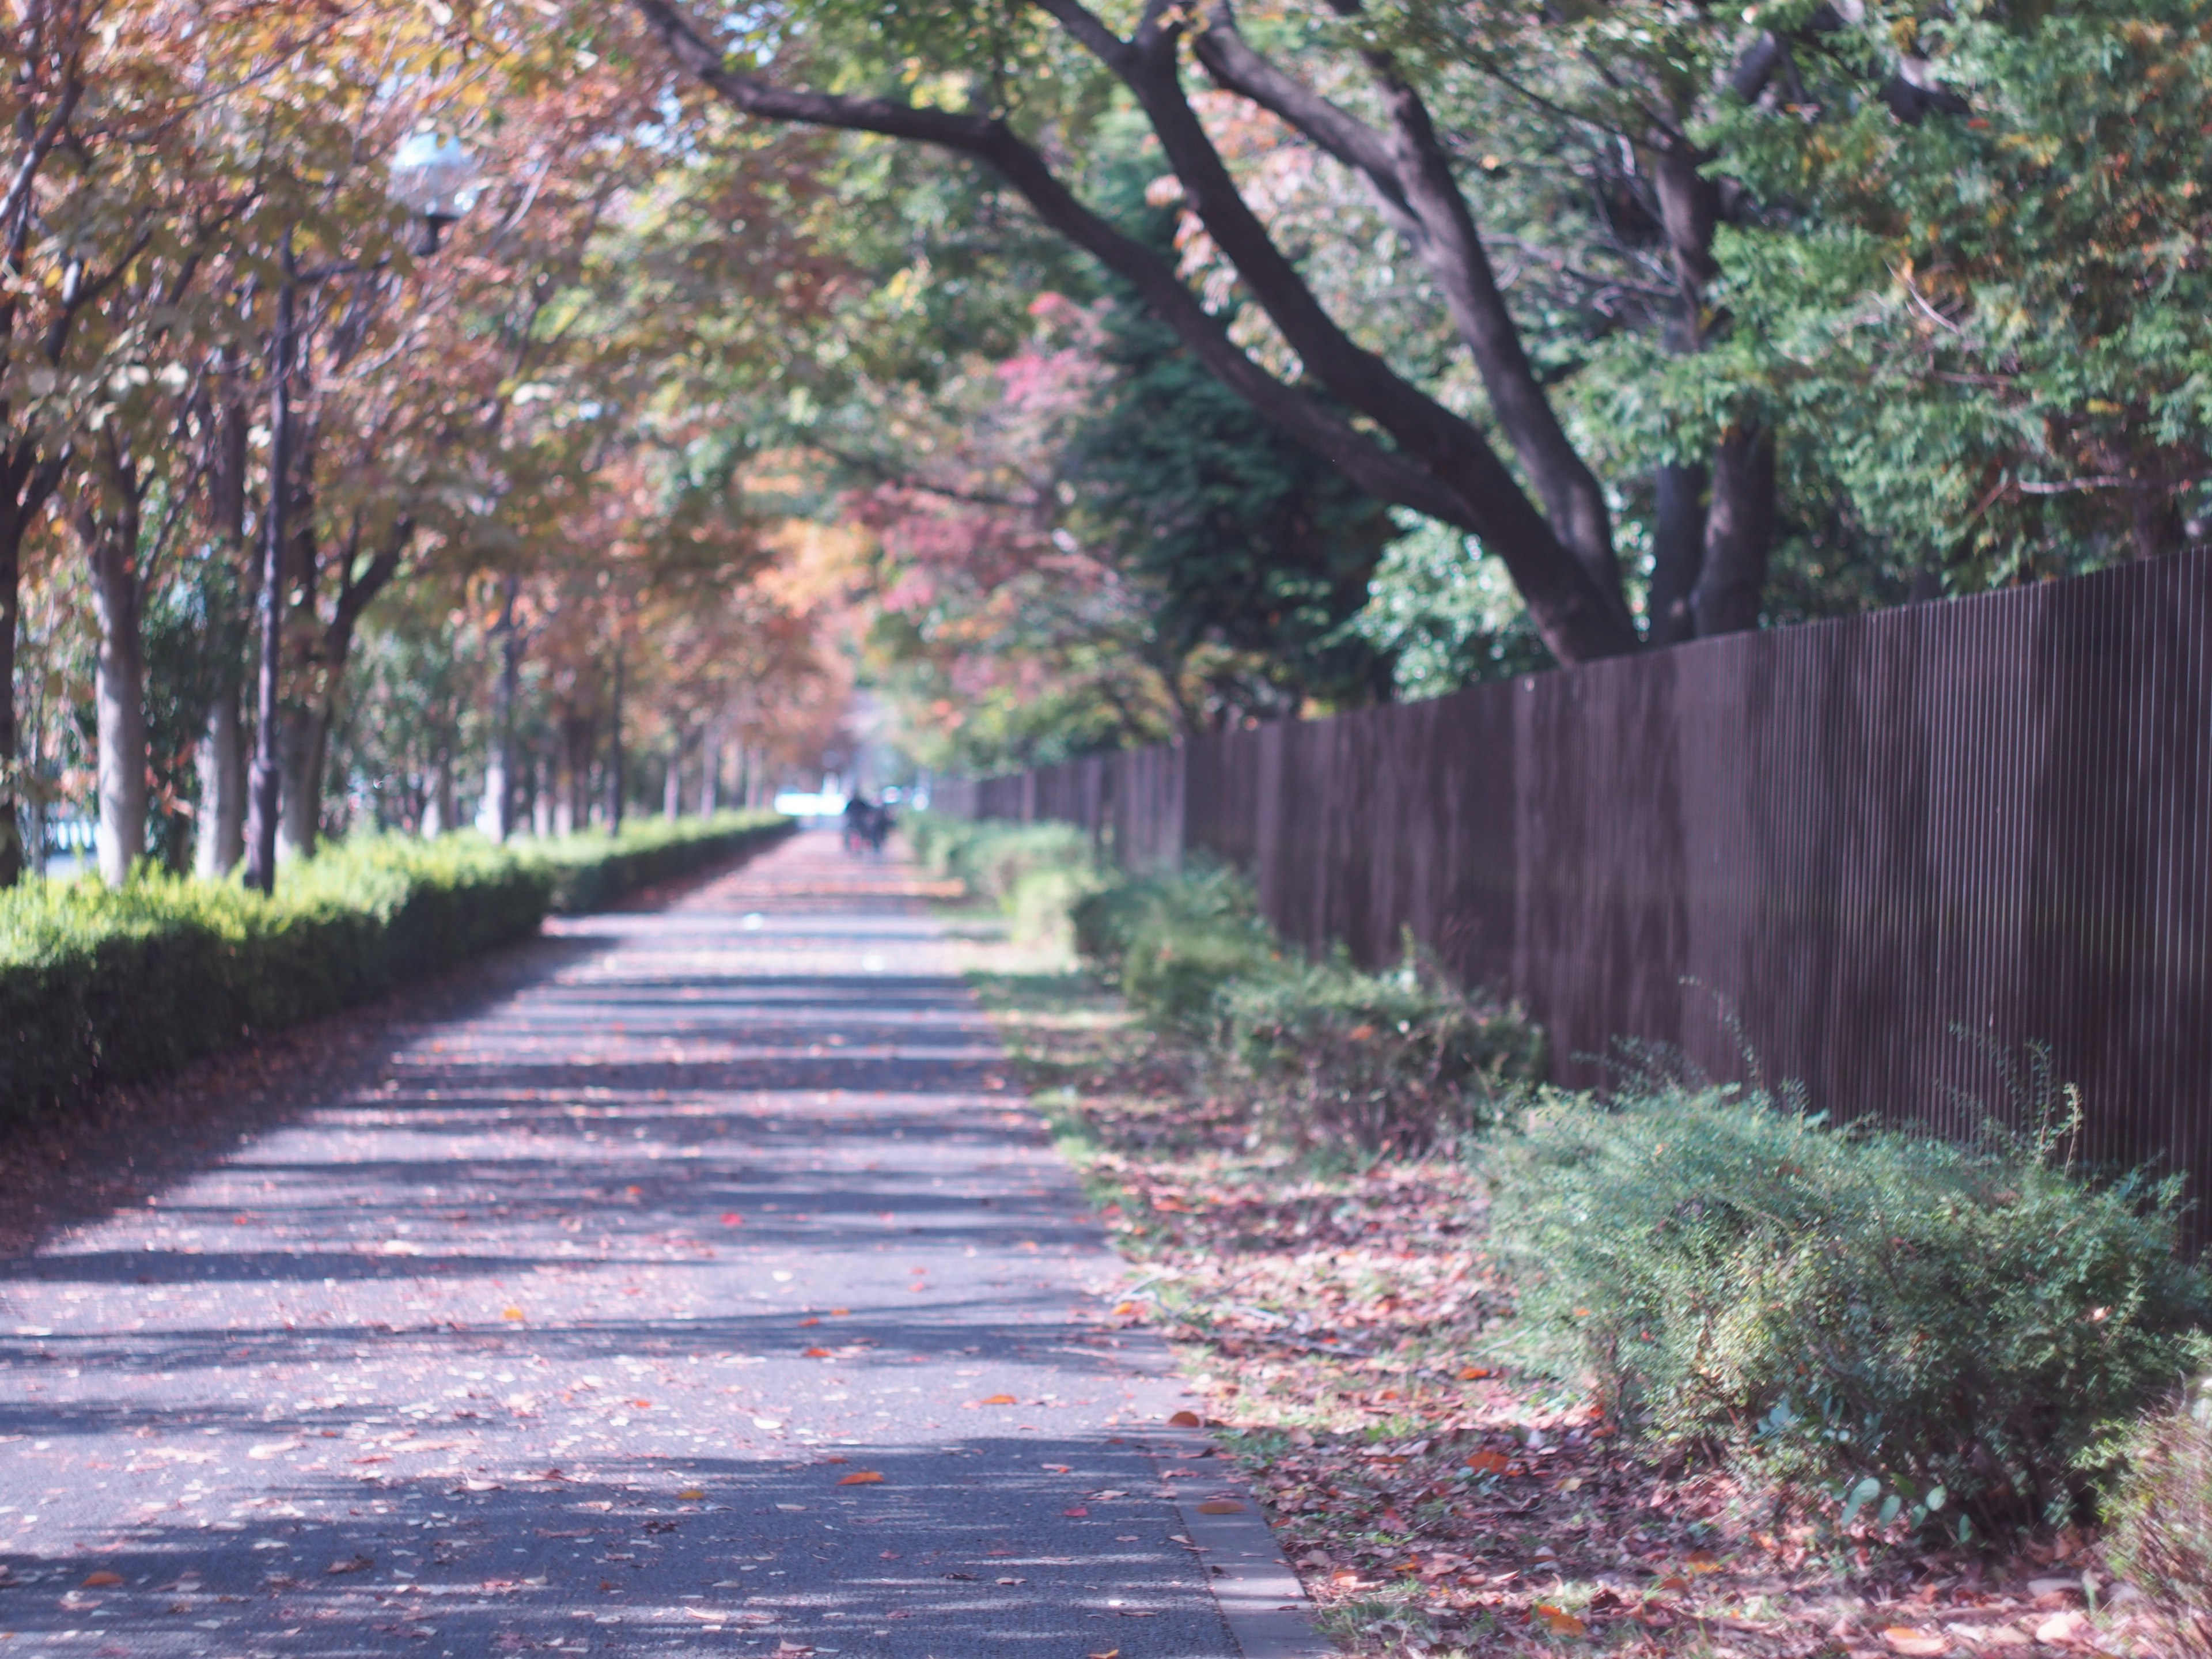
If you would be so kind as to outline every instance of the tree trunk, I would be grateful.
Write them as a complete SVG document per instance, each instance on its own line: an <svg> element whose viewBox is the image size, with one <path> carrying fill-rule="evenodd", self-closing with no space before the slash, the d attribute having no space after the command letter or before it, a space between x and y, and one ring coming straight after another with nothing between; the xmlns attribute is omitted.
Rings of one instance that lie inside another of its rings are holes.
<svg viewBox="0 0 2212 1659"><path fill-rule="evenodd" d="M15 665L20 597L20 561L24 518L13 498L0 498L0 890L14 886L21 878L25 860L15 781L19 738L15 687Z"/></svg>
<svg viewBox="0 0 2212 1659"><path fill-rule="evenodd" d="M684 742L680 733L672 738L664 779L663 799L663 813L665 819L673 823L682 815L682 765Z"/></svg>
<svg viewBox="0 0 2212 1659"><path fill-rule="evenodd" d="M494 687L491 748L486 772L484 798L479 811L479 828L495 842L505 842L513 833L514 776L514 714L518 687L521 644L515 623L514 610L520 579L510 574L505 580L501 617L494 630L500 641L500 668Z"/></svg>
<svg viewBox="0 0 2212 1659"><path fill-rule="evenodd" d="M283 617L285 607L283 560L287 544L292 432L290 387L295 349L292 240L288 231L281 249L285 276L278 289L271 354L270 404L270 475L264 517L260 584L257 598L259 629L254 752L250 776L246 855L246 884L267 894L274 891L281 781L280 740L283 721L280 702Z"/></svg>
<svg viewBox="0 0 2212 1659"><path fill-rule="evenodd" d="M1647 639L1654 647L1675 644L1693 637L1697 631L1693 599L1705 554L1707 476L1705 467L1664 465L1656 470L1655 485L1654 564L1647 604Z"/></svg>
<svg viewBox="0 0 2212 1659"><path fill-rule="evenodd" d="M696 798L696 815L702 818L711 817L718 809L722 757L721 734L718 726L710 723L702 732L700 777Z"/></svg>
<svg viewBox="0 0 2212 1659"><path fill-rule="evenodd" d="M100 629L95 678L99 822L98 862L101 878L111 888L121 888L145 850L148 754L144 695L145 676L137 558L137 518L134 501L92 531L93 605Z"/></svg>
<svg viewBox="0 0 2212 1659"><path fill-rule="evenodd" d="M196 758L200 803L194 846L195 872L207 879L221 878L236 865L243 852L244 747L236 686L228 686L219 692L211 708Z"/></svg>
<svg viewBox="0 0 2212 1659"><path fill-rule="evenodd" d="M306 859L314 854L319 834L323 776L327 755L331 713L327 697L317 697L306 707L288 711L283 752L284 775L280 817L283 855Z"/></svg>
<svg viewBox="0 0 2212 1659"><path fill-rule="evenodd" d="M626 785L625 757L623 730L624 695L624 659L618 643L615 653L611 690L611 714L606 784L606 820L610 833L618 833L622 828Z"/></svg>
<svg viewBox="0 0 2212 1659"><path fill-rule="evenodd" d="M1731 429L1715 447L1703 568L1693 601L1699 635L1750 630L1758 625L1777 515L1774 437L1770 428L1751 427Z"/></svg>
<svg viewBox="0 0 2212 1659"><path fill-rule="evenodd" d="M457 828L453 770L449 757L441 756L429 770L425 781L421 832L423 837L430 840Z"/></svg>

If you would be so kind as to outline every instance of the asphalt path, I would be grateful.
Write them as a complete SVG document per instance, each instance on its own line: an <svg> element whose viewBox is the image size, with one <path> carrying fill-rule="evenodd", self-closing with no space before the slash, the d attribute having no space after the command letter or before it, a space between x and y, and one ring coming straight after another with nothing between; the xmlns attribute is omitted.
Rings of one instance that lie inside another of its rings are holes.
<svg viewBox="0 0 2212 1659"><path fill-rule="evenodd" d="M845 857L829 833L803 835L666 908L560 922L539 966L456 1018L395 1029L360 1069L148 1201L52 1239L0 1284L0 1656L724 1653L1159 1659L1238 1653L1191 1540L1194 1501L1232 1497L1222 1462L1158 1431L1176 1396L1158 1347L1109 1316L1120 1264L1015 1083L908 870Z"/></svg>

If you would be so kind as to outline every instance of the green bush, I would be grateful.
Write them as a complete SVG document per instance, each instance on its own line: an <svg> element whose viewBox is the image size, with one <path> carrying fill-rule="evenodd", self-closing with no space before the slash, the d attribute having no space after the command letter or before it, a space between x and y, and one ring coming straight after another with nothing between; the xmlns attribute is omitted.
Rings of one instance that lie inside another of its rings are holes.
<svg viewBox="0 0 2212 1659"><path fill-rule="evenodd" d="M1340 958L1229 981L1216 995L1223 1043L1237 1073L1285 1128L1309 1140L1418 1152L1484 1126L1543 1074L1543 1038L1516 1007L1469 997L1413 952L1410 943L1401 967L1382 974L1364 973Z"/></svg>
<svg viewBox="0 0 2212 1659"><path fill-rule="evenodd" d="M93 881L23 883L0 899L0 1108L13 1115L67 1106L96 1083L144 1080L233 1043L249 1030L273 1029L335 1010L536 929L552 885L548 868L468 836L434 842L364 837L288 871L274 900L232 884L145 872L116 892Z"/></svg>
<svg viewBox="0 0 2212 1659"><path fill-rule="evenodd" d="M769 811L726 811L708 818L639 818L626 823L618 836L595 830L546 841L514 842L518 852L542 860L552 875L550 908L556 914L577 914L601 908L636 890L678 877L781 838L794 827L793 820Z"/></svg>
<svg viewBox="0 0 2212 1659"><path fill-rule="evenodd" d="M2191 1386L2178 1402L2146 1416L2125 1441L2119 1480L2106 1516L2111 1525L2104 1544L2107 1560L2115 1571L2172 1613L2197 1652L2212 1651L2212 1376Z"/></svg>
<svg viewBox="0 0 2212 1659"><path fill-rule="evenodd" d="M1025 876L1042 871L1088 872L1094 864L1089 836L1074 825L1054 822L1024 823L997 820L961 820L933 813L909 814L903 825L909 844L927 869L958 878L973 896L989 899L1012 911L1015 893Z"/></svg>
<svg viewBox="0 0 2212 1659"><path fill-rule="evenodd" d="M1835 1127L1755 1093L1653 1085L1613 1107L1555 1095L1491 1147L1493 1239L1519 1282L1518 1354L1564 1376L1586 1374L1619 1422L1677 1452L1717 1454L1809 1496L1830 1492L1843 1523L1924 1524L1960 1536L2070 1515L2110 1466L2109 1428L2174 1386L2209 1305L2204 1275L2177 1257L2179 1185L2086 1178L2055 1155L2071 1124L1973 1149L1878 1128Z"/></svg>
<svg viewBox="0 0 2212 1659"><path fill-rule="evenodd" d="M1224 866L1198 863L1185 871L1127 878L1077 903L1072 915L1078 948L1154 1029L1184 1040L1206 1042L1219 1035L1218 996L1231 983L1264 979L1284 971L1282 945L1259 914L1249 882Z"/></svg>
<svg viewBox="0 0 2212 1659"><path fill-rule="evenodd" d="M231 882L208 883L147 871L112 892L89 878L74 882L28 881L0 894L0 1116L67 1109L98 1085L148 1080L249 1036L333 1012L534 932L549 908L580 908L781 833L789 821L755 813L690 825L648 822L623 834L497 847L466 833L428 842L400 837L356 837L284 871L273 899Z"/></svg>

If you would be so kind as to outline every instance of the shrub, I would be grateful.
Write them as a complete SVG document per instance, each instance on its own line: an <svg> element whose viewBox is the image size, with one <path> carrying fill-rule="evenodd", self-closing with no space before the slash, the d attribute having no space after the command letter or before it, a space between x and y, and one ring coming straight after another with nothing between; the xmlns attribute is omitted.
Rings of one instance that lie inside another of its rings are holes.
<svg viewBox="0 0 2212 1659"><path fill-rule="evenodd" d="M1109 981L1117 982L1131 1006L1156 1030L1188 1041L1209 1041L1219 1035L1218 995L1231 983L1267 978L1283 970L1282 945L1258 912L1249 884L1240 874L1220 866L1196 865L1184 871L1127 878L1077 903L1072 915L1078 947Z"/></svg>
<svg viewBox="0 0 2212 1659"><path fill-rule="evenodd" d="M792 819L768 811L726 811L708 818L640 818L627 823L617 836L595 830L546 841L514 842L518 854L543 860L552 876L550 908L556 914L578 914L600 908L639 889L681 876L781 838L795 826Z"/></svg>
<svg viewBox="0 0 2212 1659"><path fill-rule="evenodd" d="M2057 1158L2058 1132L1970 1148L1876 1128L1833 1127L1755 1093L1654 1085L1613 1107L1555 1095L1492 1150L1494 1239L1520 1281L1519 1353L1556 1373L1587 1372L1621 1424L1680 1452L1713 1452L1808 1493L1829 1484L1844 1521L1921 1522L1966 1536L1962 1513L1984 1531L2071 1512L2109 1451L2100 1432L2173 1386L2208 1305L2204 1276L2177 1258L2178 1185L2087 1179Z"/></svg>
<svg viewBox="0 0 2212 1659"><path fill-rule="evenodd" d="M1541 1076L1544 1060L1542 1037L1516 1007L1469 997L1413 952L1399 969L1382 974L1362 973L1340 958L1231 981L1216 995L1224 1044L1235 1071L1292 1132L1308 1139L1417 1152L1490 1122L1500 1107Z"/></svg>
<svg viewBox="0 0 2212 1659"><path fill-rule="evenodd" d="M14 1115L68 1105L96 1083L144 1080L236 1042L246 1030L284 1026L374 995L406 976L438 970L474 952L533 932L544 911L551 878L545 867L467 836L429 843L364 837L289 871L273 900L237 886L148 872L113 892L92 881L23 883L0 898L0 1106Z"/></svg>
<svg viewBox="0 0 2212 1659"><path fill-rule="evenodd" d="M2120 1477L2107 1511L2106 1558L2116 1571L2168 1610L2197 1652L2212 1651L2212 1376L2197 1380L2176 1403L2145 1417L2126 1440Z"/></svg>
<svg viewBox="0 0 2212 1659"><path fill-rule="evenodd" d="M621 835L498 847L466 834L432 841L367 836L330 846L310 862L287 867L273 899L231 883L207 883L147 871L112 892L93 880L24 883L0 895L0 1116L67 1109L98 1085L147 1080L262 1031L333 1012L534 932L550 906L602 899L780 832L787 821L755 814L675 832L656 822Z"/></svg>

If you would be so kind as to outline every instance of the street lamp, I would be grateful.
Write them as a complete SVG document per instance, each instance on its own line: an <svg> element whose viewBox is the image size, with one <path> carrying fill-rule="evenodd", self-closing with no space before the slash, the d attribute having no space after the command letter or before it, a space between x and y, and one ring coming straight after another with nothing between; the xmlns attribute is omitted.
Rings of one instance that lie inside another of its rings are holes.
<svg viewBox="0 0 2212 1659"><path fill-rule="evenodd" d="M479 194L478 168L471 154L456 140L427 129L418 129L402 142L393 155L387 191L391 198L420 219L422 226L412 251L419 257L436 252L443 229L467 215Z"/></svg>
<svg viewBox="0 0 2212 1659"><path fill-rule="evenodd" d="M284 231L279 255L282 270L270 348L270 492L263 525L258 626L257 732L249 776L245 881L264 893L274 892L280 784L278 732L285 549L288 538L293 440L292 382L302 346L295 305L298 289L343 276L374 273L385 266L384 259L368 266L347 259L302 271L295 262L292 232ZM404 139L393 155L386 194L422 222L412 251L420 258L435 253L442 230L467 214L479 194L477 164L463 145L429 129L419 129Z"/></svg>

